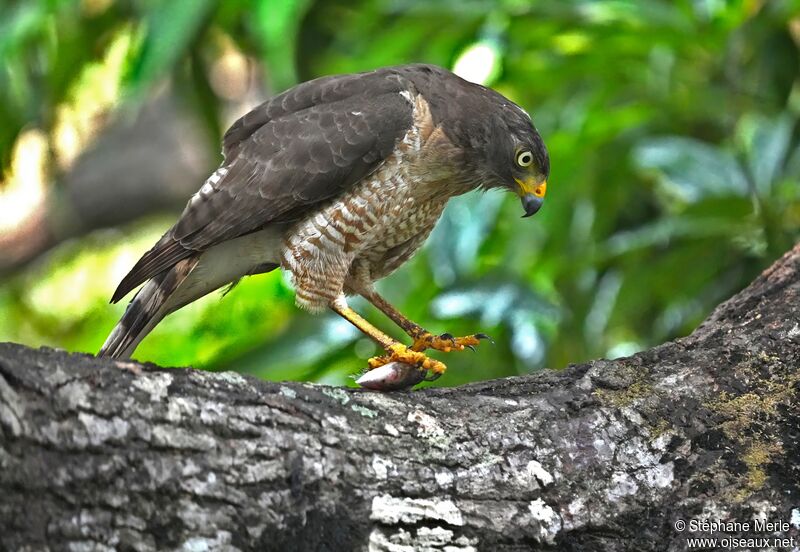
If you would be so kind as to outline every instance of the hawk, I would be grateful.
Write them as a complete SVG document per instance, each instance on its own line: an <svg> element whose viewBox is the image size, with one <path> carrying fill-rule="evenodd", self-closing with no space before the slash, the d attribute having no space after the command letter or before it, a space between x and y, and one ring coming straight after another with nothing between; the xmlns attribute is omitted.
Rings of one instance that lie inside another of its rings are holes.
<svg viewBox="0 0 800 552"><path fill-rule="evenodd" d="M246 276L281 268L290 273L299 306L315 313L330 308L375 341L386 353L368 361L370 369L396 363L413 366L433 379L443 373L446 365L425 355L427 348L447 352L477 345L484 334L461 337L434 335L405 317L377 292L373 283L396 270L420 248L451 198L475 189L506 189L519 195L526 218L542 207L550 167L547 150L528 113L500 94L433 65L412 64L359 73L322 77L298 85L270 99L236 121L223 136L223 162L190 200L175 225L139 260L115 290L111 302L116 302L144 283L99 351L99 356L128 357L138 344L165 316L212 291ZM408 334L413 341L409 347L381 332L349 307L345 297L358 294L374 305Z"/></svg>

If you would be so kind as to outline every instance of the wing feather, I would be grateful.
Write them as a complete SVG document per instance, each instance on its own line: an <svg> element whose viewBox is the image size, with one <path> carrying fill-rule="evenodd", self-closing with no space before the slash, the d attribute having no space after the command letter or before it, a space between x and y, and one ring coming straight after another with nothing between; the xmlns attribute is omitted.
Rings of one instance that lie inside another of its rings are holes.
<svg viewBox="0 0 800 552"><path fill-rule="evenodd" d="M226 159L222 166L190 200L177 223L137 263L115 291L112 302L116 302L141 283L169 268L176 263L216 244L257 230L270 223L287 223L302 217L320 204L335 197L372 172L389 156L413 123L412 105L401 90L412 91L414 86L394 72L380 72L323 78L300 85L263 104L235 123L225 135L223 151Z"/></svg>
<svg viewBox="0 0 800 552"><path fill-rule="evenodd" d="M264 102L236 121L225 134L223 140L223 153L227 159L236 155L239 148L251 135L268 122L321 104L336 102L354 97L372 97L387 93L398 93L404 90L409 90L409 81L391 67L365 73L327 76L302 83Z"/></svg>

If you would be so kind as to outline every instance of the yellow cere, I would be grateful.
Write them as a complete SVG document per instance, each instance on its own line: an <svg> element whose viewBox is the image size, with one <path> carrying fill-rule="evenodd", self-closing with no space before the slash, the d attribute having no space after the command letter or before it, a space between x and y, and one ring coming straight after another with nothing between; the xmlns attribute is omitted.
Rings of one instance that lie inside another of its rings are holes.
<svg viewBox="0 0 800 552"><path fill-rule="evenodd" d="M520 187L520 196L531 193L538 197L543 198L546 194L547 182L545 181L538 182L535 178L529 178L524 181L514 178Z"/></svg>

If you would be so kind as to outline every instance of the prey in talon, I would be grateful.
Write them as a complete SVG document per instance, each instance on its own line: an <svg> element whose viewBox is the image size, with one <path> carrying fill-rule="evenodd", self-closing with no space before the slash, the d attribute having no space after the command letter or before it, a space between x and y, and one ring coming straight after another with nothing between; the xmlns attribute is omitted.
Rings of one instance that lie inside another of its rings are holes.
<svg viewBox="0 0 800 552"><path fill-rule="evenodd" d="M432 379L426 377L427 373L425 370L409 364L393 362L374 369L368 370L355 380L360 386L369 389L381 391L391 391L408 389L421 382L427 379Z"/></svg>
<svg viewBox="0 0 800 552"><path fill-rule="evenodd" d="M519 196L525 218L537 213L543 205L550 168L547 150L528 113L503 96L434 65L414 64L379 69L370 72L329 76L302 83L264 102L234 123L223 137L223 162L190 200L179 219L124 277L111 299L114 303L141 286L98 354L118 358L129 358L139 343L165 316L209 293L249 275L281 269L290 273L299 306L317 314L330 308L376 342L385 352L368 361L369 373L359 379L360 384L387 391L441 376L447 367L425 353L429 350L448 352L472 349L488 336L478 333L468 336L434 335L405 317L375 290L374 283L402 266L423 245L450 198L475 190L505 190ZM410 341L407 345L382 332L348 306L347 296L361 295L405 331Z"/></svg>

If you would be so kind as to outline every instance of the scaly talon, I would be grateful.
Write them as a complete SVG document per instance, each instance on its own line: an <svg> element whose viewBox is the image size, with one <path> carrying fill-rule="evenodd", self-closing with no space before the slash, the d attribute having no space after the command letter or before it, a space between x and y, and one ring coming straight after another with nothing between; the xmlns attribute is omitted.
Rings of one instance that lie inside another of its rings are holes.
<svg viewBox="0 0 800 552"><path fill-rule="evenodd" d="M430 374L426 376L425 375L424 381L430 382L434 381L438 379L442 376L442 372L435 372L435 371Z"/></svg>
<svg viewBox="0 0 800 552"><path fill-rule="evenodd" d="M368 362L369 369L374 369L392 362L398 362L419 367L439 375L445 372L446 367L442 362L430 358L421 352L405 346L399 343L395 343L387 348L387 354L381 356L370 358Z"/></svg>
<svg viewBox="0 0 800 552"><path fill-rule="evenodd" d="M450 333L445 333L438 336L432 335L428 331L416 336L413 345L410 347L415 351L422 351L426 349L433 349L445 352L457 351L461 351L468 347L475 352L475 346L480 344L480 340L485 339L492 340L486 334L480 333L471 336L459 337L453 337Z"/></svg>

